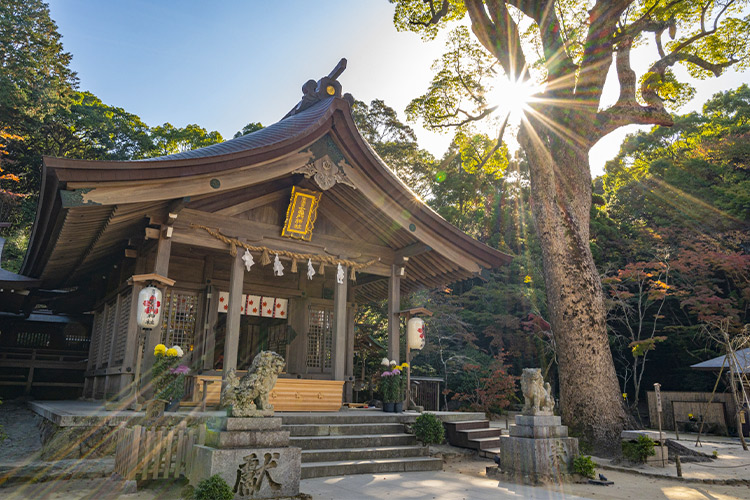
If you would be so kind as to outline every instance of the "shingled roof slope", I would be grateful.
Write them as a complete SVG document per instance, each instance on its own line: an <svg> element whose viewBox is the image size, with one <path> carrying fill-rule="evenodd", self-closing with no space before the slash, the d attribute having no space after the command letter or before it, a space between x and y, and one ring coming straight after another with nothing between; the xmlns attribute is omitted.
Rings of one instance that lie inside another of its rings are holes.
<svg viewBox="0 0 750 500"><path fill-rule="evenodd" d="M331 97L319 102L302 112L291 116L262 129L221 143L208 146L197 149L139 161L159 161L206 158L266 147L278 143L295 136L312 126L316 125L320 120L325 118L329 108L335 98Z"/></svg>

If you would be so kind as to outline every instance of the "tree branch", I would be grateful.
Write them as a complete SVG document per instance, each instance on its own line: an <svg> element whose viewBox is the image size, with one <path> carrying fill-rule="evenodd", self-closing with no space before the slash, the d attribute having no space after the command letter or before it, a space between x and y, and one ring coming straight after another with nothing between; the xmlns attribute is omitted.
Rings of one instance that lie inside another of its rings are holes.
<svg viewBox="0 0 750 500"><path fill-rule="evenodd" d="M465 4L472 23L472 30L479 41L500 63L509 79L526 78L527 66L521 47L520 35L516 24L511 17L504 2L496 1L489 4L489 16L483 0L465 0Z"/></svg>
<svg viewBox="0 0 750 500"><path fill-rule="evenodd" d="M490 158L494 155L501 145L505 130L509 119L510 113L507 113L502 125L501 125L496 142L494 146L480 162L477 167L477 170L482 169Z"/></svg>
<svg viewBox="0 0 750 500"><path fill-rule="evenodd" d="M616 104L605 110L598 112L596 116L596 128L598 131L598 138L602 137L622 126L633 124L671 126L675 123L672 117L663 107L643 106L636 102L628 104Z"/></svg>
<svg viewBox="0 0 750 500"><path fill-rule="evenodd" d="M488 116L497 109L498 105L493 107L484 109L479 115L473 115L459 108L456 109L454 113L448 115L436 116L435 119L440 120L458 116L460 112L467 118L459 122L439 124L433 125L434 128L459 127L468 123L481 120Z"/></svg>
<svg viewBox="0 0 750 500"><path fill-rule="evenodd" d="M424 3L429 3L430 7L431 18L427 21L411 20L408 22L413 25L421 25L427 27L431 25L437 24L448 12L450 5L448 0L443 0L442 4L440 9L436 11L433 0L423 0Z"/></svg>
<svg viewBox="0 0 750 500"><path fill-rule="evenodd" d="M620 16L633 0L598 0L590 12L590 24L584 47L584 53L580 68L579 80L576 89L576 94L585 95L588 102L598 104L600 100L607 74L612 61L613 39Z"/></svg>

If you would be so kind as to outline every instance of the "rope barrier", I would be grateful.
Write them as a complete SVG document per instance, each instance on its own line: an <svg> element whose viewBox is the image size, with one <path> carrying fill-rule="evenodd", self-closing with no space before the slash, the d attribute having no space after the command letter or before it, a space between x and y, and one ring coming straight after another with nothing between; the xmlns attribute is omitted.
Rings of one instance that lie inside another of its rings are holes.
<svg viewBox="0 0 750 500"><path fill-rule="evenodd" d="M292 271L296 268L296 260L309 260L323 264L337 265L339 264L347 266L351 269L351 274L350 278L354 279L355 270L360 270L370 266L380 261L379 257L365 263L360 263L346 259L339 259L332 256L308 253L298 253L285 250L276 250L263 246L250 245L235 238L225 236L220 232L209 227L203 225L191 223L189 227L203 230L216 239L228 245L231 256L237 256L237 247L243 248L252 252L261 252L261 265L267 265L271 262L269 254L272 253L277 254L281 257L292 259Z"/></svg>

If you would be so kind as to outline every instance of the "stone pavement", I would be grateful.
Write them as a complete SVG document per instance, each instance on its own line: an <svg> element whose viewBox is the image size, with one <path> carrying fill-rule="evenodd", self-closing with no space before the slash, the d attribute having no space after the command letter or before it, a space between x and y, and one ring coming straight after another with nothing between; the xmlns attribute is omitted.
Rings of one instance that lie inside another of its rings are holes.
<svg viewBox="0 0 750 500"><path fill-rule="evenodd" d="M328 477L302 480L300 486L300 490L318 500L386 499L390 500L407 499L473 500L527 499L532 500L556 500L560 499L575 500L584 498L542 488L506 483L500 483L496 480L453 472L441 471L355 475L343 477Z"/></svg>

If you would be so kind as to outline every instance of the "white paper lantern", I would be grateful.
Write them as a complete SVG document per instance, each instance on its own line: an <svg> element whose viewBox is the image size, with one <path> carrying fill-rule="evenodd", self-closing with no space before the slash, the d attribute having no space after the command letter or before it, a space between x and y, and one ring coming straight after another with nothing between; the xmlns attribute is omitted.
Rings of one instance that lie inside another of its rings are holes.
<svg viewBox="0 0 750 500"><path fill-rule="evenodd" d="M407 324L407 330L408 348L420 350L425 347L425 322L420 318L411 318Z"/></svg>
<svg viewBox="0 0 750 500"><path fill-rule="evenodd" d="M149 286L142 289L139 294L138 299L139 306L137 318L137 325L144 328L154 328L159 324L161 312L162 293L157 287Z"/></svg>

